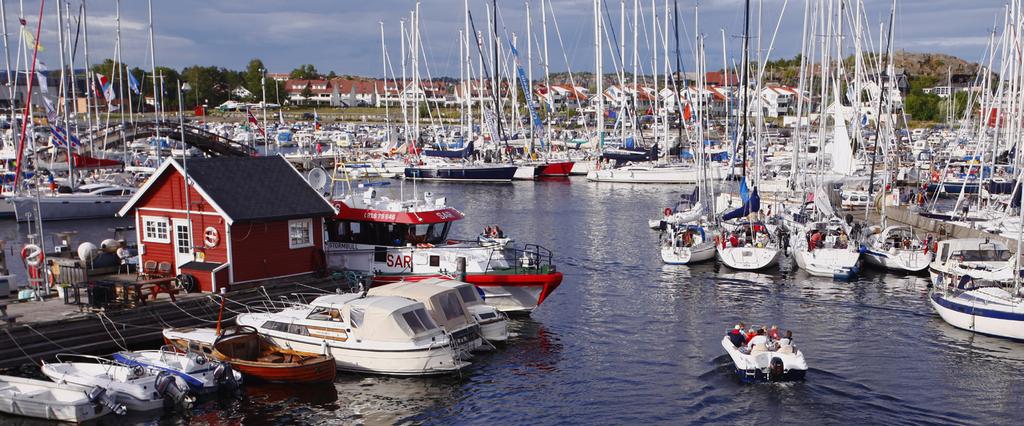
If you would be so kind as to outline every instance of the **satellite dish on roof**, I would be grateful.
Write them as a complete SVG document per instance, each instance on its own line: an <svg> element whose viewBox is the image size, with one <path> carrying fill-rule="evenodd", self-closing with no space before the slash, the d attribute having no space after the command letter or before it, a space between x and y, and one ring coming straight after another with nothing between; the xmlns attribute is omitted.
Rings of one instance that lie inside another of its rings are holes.
<svg viewBox="0 0 1024 426"><path fill-rule="evenodd" d="M317 167L309 171L307 177L307 181L310 186L319 193L323 193L327 186L329 179L327 172L322 168Z"/></svg>

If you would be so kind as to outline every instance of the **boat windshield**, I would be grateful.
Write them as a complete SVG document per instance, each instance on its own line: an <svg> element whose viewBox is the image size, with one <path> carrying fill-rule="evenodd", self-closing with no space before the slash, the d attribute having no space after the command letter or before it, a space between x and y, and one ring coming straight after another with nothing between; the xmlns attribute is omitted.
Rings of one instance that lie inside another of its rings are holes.
<svg viewBox="0 0 1024 426"><path fill-rule="evenodd" d="M425 311L425 310L421 308L405 312L401 315L410 328L414 335L422 333L437 327Z"/></svg>
<svg viewBox="0 0 1024 426"><path fill-rule="evenodd" d="M445 317L449 321L464 316L464 312L461 306L458 298L454 292L449 292L439 297L440 304Z"/></svg>
<svg viewBox="0 0 1024 426"><path fill-rule="evenodd" d="M478 301L478 295L475 287L468 285L458 286L459 293L464 303L469 304L473 303Z"/></svg>
<svg viewBox="0 0 1024 426"><path fill-rule="evenodd" d="M422 244L441 244L446 242L451 223L440 223L412 225L393 223L345 221L335 221L328 224L328 241L335 242L379 245L388 246L400 246Z"/></svg>
<svg viewBox="0 0 1024 426"><path fill-rule="evenodd" d="M995 261L1007 261L1012 257L1008 249L998 249L994 247L988 248L983 247L975 250L961 250L953 255L959 255L962 261L976 262Z"/></svg>

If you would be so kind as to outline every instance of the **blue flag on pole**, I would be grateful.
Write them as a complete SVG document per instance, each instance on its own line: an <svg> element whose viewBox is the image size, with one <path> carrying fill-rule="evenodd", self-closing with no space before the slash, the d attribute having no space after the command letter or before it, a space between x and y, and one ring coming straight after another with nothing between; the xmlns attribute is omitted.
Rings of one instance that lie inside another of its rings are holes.
<svg viewBox="0 0 1024 426"><path fill-rule="evenodd" d="M137 94L141 94L140 86L139 83L131 72L127 72L130 89L131 91Z"/></svg>

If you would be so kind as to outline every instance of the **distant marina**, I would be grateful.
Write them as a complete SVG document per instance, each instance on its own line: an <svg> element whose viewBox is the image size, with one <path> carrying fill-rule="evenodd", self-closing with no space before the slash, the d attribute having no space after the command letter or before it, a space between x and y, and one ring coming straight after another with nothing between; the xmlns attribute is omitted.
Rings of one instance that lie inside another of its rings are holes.
<svg viewBox="0 0 1024 426"><path fill-rule="evenodd" d="M42 2L0 5L7 69L2 107L4 173L0 228L0 422L243 424L580 423L1011 424L1020 417L1018 372L1024 361L1024 292L1021 288L1024 211L1021 207L1022 69L1020 0L1005 8L978 63L899 51L900 1L874 6L859 0L816 0L764 11L760 2L742 1L742 33L728 42L725 29L702 29L703 6L664 0L592 0L592 69L573 72L559 23L563 2L453 2L452 55L459 77L431 74L434 52L425 47L421 2L395 23L379 23L381 78L324 75L307 63L286 74L269 72L257 58L243 72L213 67L161 68L152 0L145 25L125 28L148 37L148 69L123 64L121 1L99 27L116 33L114 57L98 64L88 56L87 4ZM777 59L779 32L799 32L802 41L795 59ZM782 26L785 13L801 13L803 27ZM49 69L38 57L43 50L61 61ZM513 13L525 17L521 29L504 21ZM707 60L720 43L723 65ZM939 74L921 64L942 63Z"/></svg>

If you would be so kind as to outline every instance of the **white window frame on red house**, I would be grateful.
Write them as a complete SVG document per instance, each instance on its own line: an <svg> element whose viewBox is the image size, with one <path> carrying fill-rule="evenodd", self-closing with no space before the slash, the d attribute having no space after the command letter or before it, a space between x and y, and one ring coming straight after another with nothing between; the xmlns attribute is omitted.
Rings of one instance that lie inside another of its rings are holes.
<svg viewBox="0 0 1024 426"><path fill-rule="evenodd" d="M288 240L290 249L295 249L312 247L314 246L313 229L313 223L312 219L300 219L296 220L288 220ZM306 234L307 238L307 242L297 242L293 241L293 226L301 225L304 224L307 228Z"/></svg>
<svg viewBox="0 0 1024 426"><path fill-rule="evenodd" d="M170 236L171 228L169 218L156 216L142 216L142 237L144 242L164 243L166 244L171 242ZM150 228L150 223L161 223L163 227L163 238L159 237L159 233L155 226L151 237Z"/></svg>

